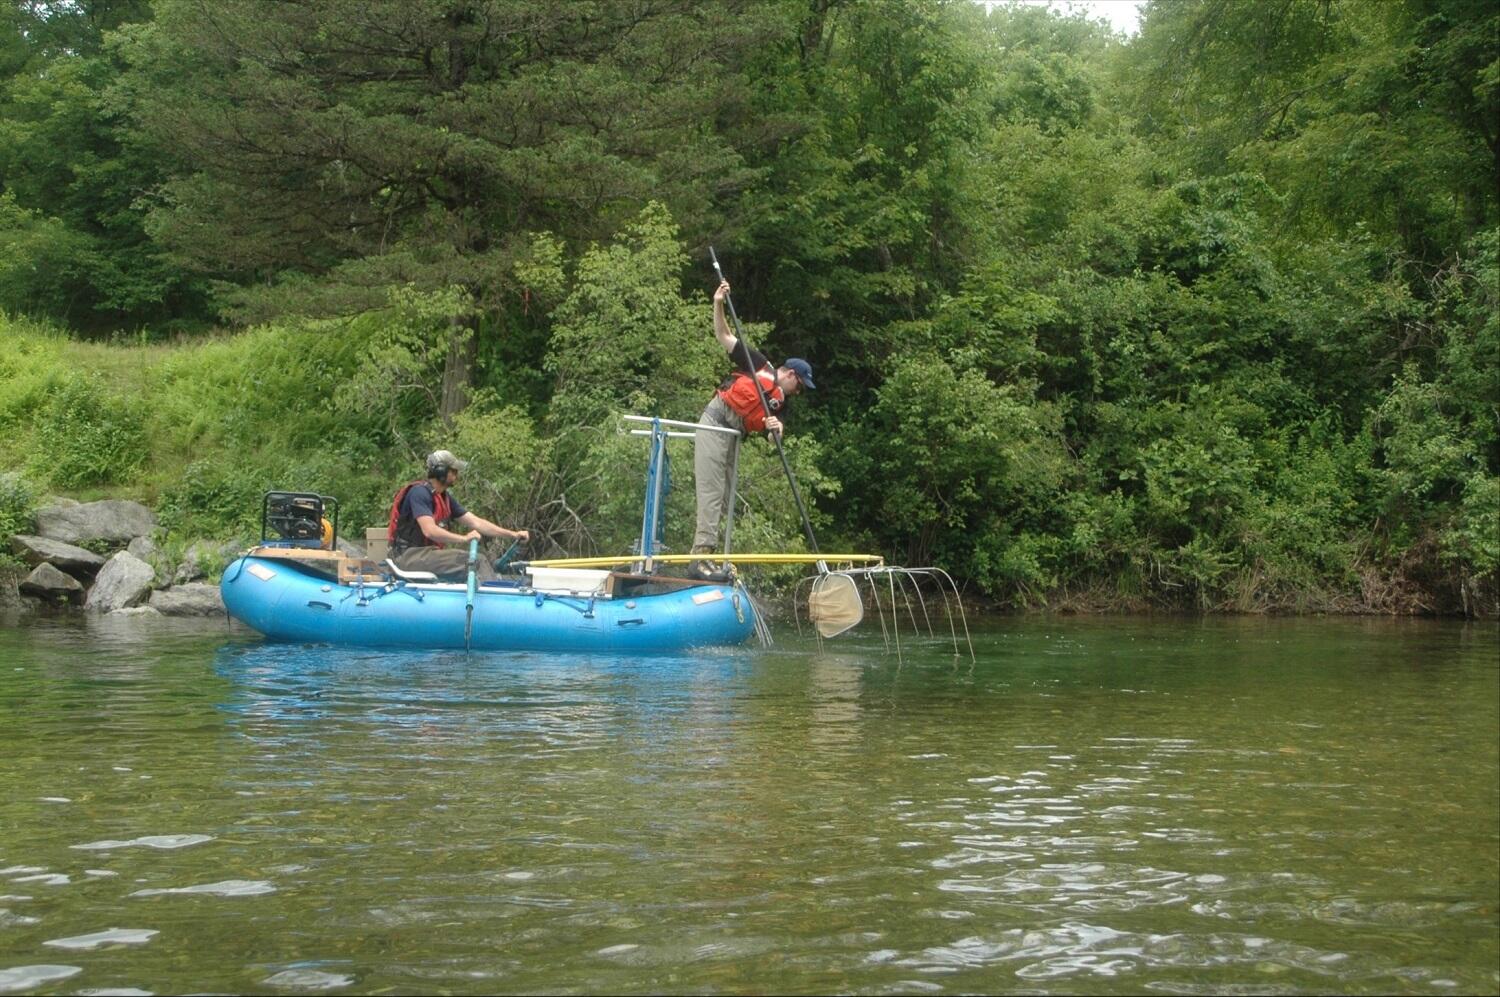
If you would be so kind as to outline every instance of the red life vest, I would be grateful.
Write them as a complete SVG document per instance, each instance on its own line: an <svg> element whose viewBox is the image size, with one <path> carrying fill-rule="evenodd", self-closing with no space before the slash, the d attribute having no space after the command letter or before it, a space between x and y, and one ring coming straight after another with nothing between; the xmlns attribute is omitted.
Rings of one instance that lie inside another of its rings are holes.
<svg viewBox="0 0 1500 997"><path fill-rule="evenodd" d="M762 432L765 428L765 412L757 392L755 382L744 371L736 371L718 394L733 411L740 415L747 432ZM757 371L756 376L767 397L771 414L775 415L779 413L785 401L784 393L777 383L774 369L767 365Z"/></svg>
<svg viewBox="0 0 1500 997"><path fill-rule="evenodd" d="M390 512L387 539L393 548L405 549L424 546L442 548L444 544L429 540L422 531L414 516L402 516L402 507L406 496L413 487L427 484L426 480L417 480L402 486L395 495ZM446 529L451 516L451 501L445 493L433 489L434 520L437 525Z"/></svg>

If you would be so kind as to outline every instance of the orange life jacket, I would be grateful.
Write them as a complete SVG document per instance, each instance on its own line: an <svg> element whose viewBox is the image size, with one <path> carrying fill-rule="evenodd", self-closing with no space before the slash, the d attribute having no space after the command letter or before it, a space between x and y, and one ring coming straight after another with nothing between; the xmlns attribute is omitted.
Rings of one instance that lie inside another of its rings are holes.
<svg viewBox="0 0 1500 997"><path fill-rule="evenodd" d="M443 543L428 540L414 516L401 514L403 503L410 490L415 486L428 484L425 479L411 482L401 487L395 495L390 512L387 538L393 550L402 550L414 547L429 546L443 548ZM433 489L434 520L437 525L446 529L451 516L451 501L446 494Z"/></svg>
<svg viewBox="0 0 1500 997"><path fill-rule="evenodd" d="M765 430L765 411L758 396L755 383L748 374L742 371L736 371L717 393L733 411L740 415L747 432L761 432ZM779 413L785 401L784 393L777 383L774 369L767 365L757 371L756 376L767 397L768 406L773 416Z"/></svg>

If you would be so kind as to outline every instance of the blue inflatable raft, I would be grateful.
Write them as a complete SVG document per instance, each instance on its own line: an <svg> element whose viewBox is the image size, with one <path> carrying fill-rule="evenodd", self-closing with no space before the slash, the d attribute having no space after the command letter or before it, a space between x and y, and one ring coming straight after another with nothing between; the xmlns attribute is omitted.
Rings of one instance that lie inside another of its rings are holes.
<svg viewBox="0 0 1500 997"><path fill-rule="evenodd" d="M753 604L741 585L587 569L537 568L520 578L479 585L474 596L468 646L476 650L516 650L627 653L676 651L693 647L739 645L751 635L755 625ZM257 546L228 566L221 579L221 594L229 615L272 639L369 646L465 649L468 586L429 580L415 581L368 561L359 562L331 551L292 549Z"/></svg>

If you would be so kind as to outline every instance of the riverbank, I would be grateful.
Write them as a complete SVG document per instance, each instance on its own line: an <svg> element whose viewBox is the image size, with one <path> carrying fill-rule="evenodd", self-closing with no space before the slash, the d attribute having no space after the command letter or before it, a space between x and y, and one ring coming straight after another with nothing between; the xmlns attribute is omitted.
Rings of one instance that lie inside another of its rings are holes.
<svg viewBox="0 0 1500 997"><path fill-rule="evenodd" d="M24 530L8 537L9 557L0 562L0 608L15 612L76 610L91 612L188 616L225 614L216 584L223 567L253 542L248 538L219 542L173 536L144 503L120 499L85 502L53 495L11 522ZM1460 577L1388 575L1369 570L1361 574L1357 591L1292 593L1282 599L1251 585L1226 600L1192 606L1166 605L1123 591L1117 580L1078 589L1047 593L1019 607L970 593L962 595L967 611L982 615L1046 612L1067 615L1184 614L1402 616L1456 616L1485 619L1500 618L1495 586ZM792 586L783 570L756 593L770 617L794 617ZM364 558L363 549L339 536L338 547L351 556Z"/></svg>
<svg viewBox="0 0 1500 997"><path fill-rule="evenodd" d="M0 510L0 539L35 531L29 521L51 495L139 502L156 516L159 567L173 577L192 548L237 551L254 542L263 493L272 488L313 491L339 498L342 532L358 539L364 527L385 522L394 484L412 479L425 447L442 445L475 461L459 492L466 505L497 521L532 531L534 557L626 550L637 532L644 451L607 409L589 410L589 425L559 424L548 416L480 398L449 424L402 421L413 397L388 393L379 358L399 346L389 329L407 321L398 310L336 323L293 322L166 344L82 342L53 327L0 317L0 347L13 361L0 374ZM900 499L889 481L833 482L821 456L840 445L834 426L788 439L788 453L810 498L823 548L871 549L895 563L937 563L951 571L976 608L1019 611L1500 616L1500 482L1476 470L1471 489L1446 488L1444 501L1406 502L1400 482L1351 441L1324 450L1275 447L1242 461L1233 486L1199 512L1177 510L1172 529L1150 508L1199 504L1204 483L1152 463L1116 485L1080 493L1082 468L1055 482L1048 514L1008 528L1004 493L993 496L996 533L984 539L959 529L925 534L920 548L883 549L859 518ZM781 467L770 448L752 442L744 448L735 546L777 550L802 534ZM668 541L680 545L694 514L690 475L665 498ZM768 597L793 579L772 574L760 586ZM1209 456L1193 473L1214 477L1227 471ZM1144 474L1150 495L1130 494ZM692 465L684 443L677 469ZM695 410L662 412L691 419Z"/></svg>

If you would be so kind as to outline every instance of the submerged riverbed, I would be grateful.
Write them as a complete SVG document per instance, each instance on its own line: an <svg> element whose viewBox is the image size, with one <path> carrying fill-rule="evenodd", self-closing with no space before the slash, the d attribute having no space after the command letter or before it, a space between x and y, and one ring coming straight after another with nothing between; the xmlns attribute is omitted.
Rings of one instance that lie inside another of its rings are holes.
<svg viewBox="0 0 1500 997"><path fill-rule="evenodd" d="M655 659L358 651L268 644L224 625L104 618L29 621L0 631L0 992L644 992L1473 993L1500 988L1500 631L1492 624L1314 619L1003 619L975 630L976 663L937 641L885 655L878 636Z"/></svg>

